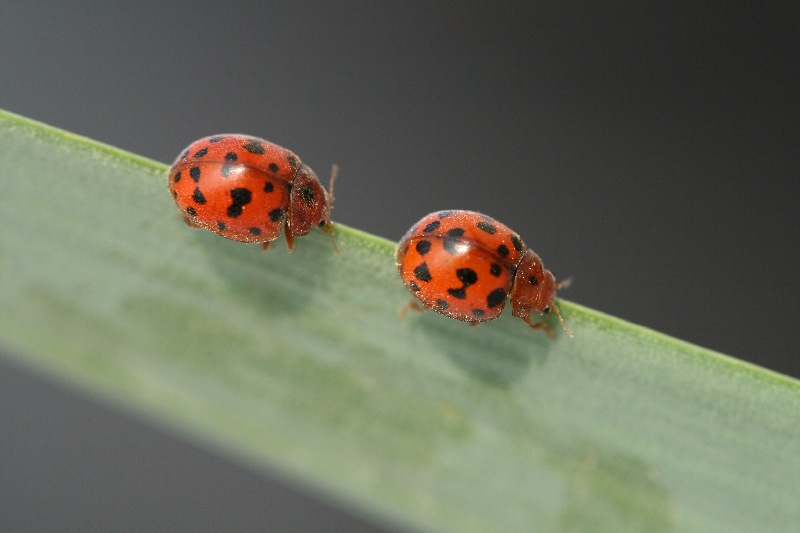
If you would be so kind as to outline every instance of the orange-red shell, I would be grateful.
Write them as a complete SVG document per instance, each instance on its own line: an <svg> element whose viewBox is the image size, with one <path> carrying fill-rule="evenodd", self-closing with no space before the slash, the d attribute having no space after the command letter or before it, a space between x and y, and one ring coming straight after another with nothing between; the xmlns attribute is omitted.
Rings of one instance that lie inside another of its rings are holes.
<svg viewBox="0 0 800 533"><path fill-rule="evenodd" d="M499 317L510 295L514 315L529 321L530 311L549 312L555 295L555 280L551 273L543 268L541 261L535 253L527 247L518 234L492 218L477 212L456 210L431 213L415 224L400 241L396 251L397 268L408 290L427 307L455 319L470 322L485 322Z"/></svg>
<svg viewBox="0 0 800 533"><path fill-rule="evenodd" d="M236 134L224 134L207 137L194 142L173 163L168 179L171 195L190 223L236 241L265 243L278 238L285 223L290 244L293 237L307 234L312 226L329 226L330 198L316 176L293 152L260 138Z"/></svg>

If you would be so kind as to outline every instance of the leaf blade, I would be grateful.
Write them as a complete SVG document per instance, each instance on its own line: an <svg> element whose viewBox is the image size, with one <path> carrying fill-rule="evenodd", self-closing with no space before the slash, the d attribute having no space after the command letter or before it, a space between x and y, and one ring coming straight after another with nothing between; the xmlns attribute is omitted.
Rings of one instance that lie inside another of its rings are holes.
<svg viewBox="0 0 800 533"><path fill-rule="evenodd" d="M318 232L299 240L293 255L276 245L268 253L184 227L166 191L166 166L6 113L0 113L0 164L4 194L0 208L0 266L0 342L28 363L250 464L295 477L354 508L426 530L506 530L725 531L784 531L799 525L796 480L800 470L800 388L797 381L564 301L559 304L576 338L552 341L509 316L474 329L430 312L397 319L397 313L409 297L394 273L392 242L337 224L340 253L334 256L328 238Z"/></svg>

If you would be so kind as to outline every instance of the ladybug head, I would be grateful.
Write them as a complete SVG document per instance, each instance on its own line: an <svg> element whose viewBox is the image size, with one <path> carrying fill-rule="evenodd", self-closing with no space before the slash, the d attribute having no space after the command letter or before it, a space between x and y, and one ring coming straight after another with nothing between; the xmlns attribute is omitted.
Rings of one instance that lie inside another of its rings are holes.
<svg viewBox="0 0 800 533"><path fill-rule="evenodd" d="M564 330L572 337L572 333L562 320L558 307L554 304L556 291L561 285L557 284L554 275L548 270L544 268L541 260L536 253L529 249L525 253L517 268L512 291L510 296L513 316L520 318L530 324L530 316L533 310L545 316L554 310Z"/></svg>
<svg viewBox="0 0 800 533"><path fill-rule="evenodd" d="M290 201L288 217L288 229L293 237L307 235L313 227L318 227L330 231L332 226L330 219L333 198L321 184L315 173L303 163L295 176L290 194Z"/></svg>

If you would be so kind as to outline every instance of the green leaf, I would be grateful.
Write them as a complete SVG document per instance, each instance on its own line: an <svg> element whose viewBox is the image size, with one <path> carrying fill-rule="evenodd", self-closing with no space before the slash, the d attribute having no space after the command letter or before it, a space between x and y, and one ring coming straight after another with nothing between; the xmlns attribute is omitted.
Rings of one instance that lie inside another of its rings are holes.
<svg viewBox="0 0 800 533"><path fill-rule="evenodd" d="M337 224L338 256L327 236L317 231L299 240L292 255L277 243L268 252L185 227L166 190L166 166L6 113L0 115L0 344L19 361L63 379L107 402L137 412L193 441L259 469L291 476L349 509L418 529L460 531L673 531L800 531L800 385L791 379L564 301L559 305L576 338L561 333L554 341L507 314L497 321L473 328L431 312L397 316L410 297L395 273L392 242Z"/></svg>

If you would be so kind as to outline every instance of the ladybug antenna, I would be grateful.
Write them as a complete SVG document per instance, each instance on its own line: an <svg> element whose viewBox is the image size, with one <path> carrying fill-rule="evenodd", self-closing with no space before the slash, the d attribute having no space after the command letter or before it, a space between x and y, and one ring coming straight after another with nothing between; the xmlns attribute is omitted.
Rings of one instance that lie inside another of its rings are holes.
<svg viewBox="0 0 800 533"><path fill-rule="evenodd" d="M556 290L557 290L570 287L573 281L573 279L571 276L561 281L555 286Z"/></svg>
<svg viewBox="0 0 800 533"><path fill-rule="evenodd" d="M329 209L327 222L324 227L325 231L329 234L332 242L335 254L338 254L338 246L335 239L333 225L330 219L330 213L333 209L334 195L334 186L335 180L338 174L338 165L334 164L332 165L331 176L329 181L328 204Z"/></svg>
<svg viewBox="0 0 800 533"><path fill-rule="evenodd" d="M335 197L334 196L334 186L335 180L338 174L338 170L339 168L337 164L332 164L331 176L329 182L329 208L332 212Z"/></svg>
<svg viewBox="0 0 800 533"><path fill-rule="evenodd" d="M574 337L573 333L566 325L560 313L559 309L557 305L553 304L552 309L555 313L562 327L571 339L572 338Z"/></svg>

